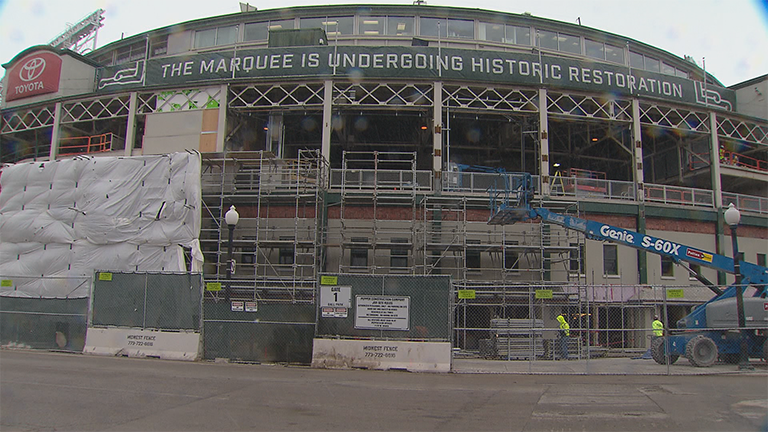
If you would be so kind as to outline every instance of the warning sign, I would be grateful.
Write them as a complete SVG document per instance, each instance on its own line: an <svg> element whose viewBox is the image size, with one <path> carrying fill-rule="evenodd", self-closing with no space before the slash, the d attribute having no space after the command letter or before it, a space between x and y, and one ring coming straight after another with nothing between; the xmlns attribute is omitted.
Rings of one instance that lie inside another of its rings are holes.
<svg viewBox="0 0 768 432"><path fill-rule="evenodd" d="M340 307L321 307L321 313L323 318L348 318L348 308Z"/></svg>
<svg viewBox="0 0 768 432"><path fill-rule="evenodd" d="M356 296L355 328L360 329L401 330L409 330L409 309L410 297L402 296Z"/></svg>
<svg viewBox="0 0 768 432"><path fill-rule="evenodd" d="M244 301L232 301L231 304L231 311L236 312L240 312L244 311Z"/></svg>

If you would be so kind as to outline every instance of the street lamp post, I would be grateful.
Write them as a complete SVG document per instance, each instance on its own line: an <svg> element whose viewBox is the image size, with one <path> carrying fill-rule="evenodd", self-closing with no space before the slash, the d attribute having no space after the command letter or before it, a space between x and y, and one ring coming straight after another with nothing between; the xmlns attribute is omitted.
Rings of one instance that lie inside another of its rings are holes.
<svg viewBox="0 0 768 432"><path fill-rule="evenodd" d="M750 369L748 356L747 341L745 335L745 317L743 299L743 293L742 280L740 270L740 255L738 247L737 228L740 222L740 212L731 202L724 214L725 222L729 225L731 232L733 255L736 293L737 315L739 331L740 352L739 365L739 369Z"/></svg>
<svg viewBox="0 0 768 432"><path fill-rule="evenodd" d="M228 237L228 248L227 271L226 277L227 281L226 291L225 292L226 300L229 301L231 297L231 280L233 263L232 259L233 249L233 232L239 220L239 214L236 210L234 205L232 205L225 215L225 221L228 227L229 234Z"/></svg>

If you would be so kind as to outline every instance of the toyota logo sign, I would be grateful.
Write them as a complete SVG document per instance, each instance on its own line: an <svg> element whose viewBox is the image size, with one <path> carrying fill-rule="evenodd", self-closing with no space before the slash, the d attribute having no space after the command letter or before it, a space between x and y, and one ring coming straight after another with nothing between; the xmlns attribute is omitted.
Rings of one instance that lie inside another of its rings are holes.
<svg viewBox="0 0 768 432"><path fill-rule="evenodd" d="M39 49L13 62L7 73L6 101L9 101L58 92L63 60L57 54L46 49Z"/></svg>
<svg viewBox="0 0 768 432"><path fill-rule="evenodd" d="M29 82L34 80L40 76L45 70L46 62L42 57L34 57L22 65L19 71L19 77L22 81Z"/></svg>

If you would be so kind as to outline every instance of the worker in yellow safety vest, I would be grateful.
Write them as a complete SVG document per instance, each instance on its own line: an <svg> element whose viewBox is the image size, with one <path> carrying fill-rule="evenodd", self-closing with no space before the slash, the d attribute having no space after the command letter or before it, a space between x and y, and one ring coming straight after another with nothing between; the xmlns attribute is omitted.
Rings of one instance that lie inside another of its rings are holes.
<svg viewBox="0 0 768 432"><path fill-rule="evenodd" d="M559 336L560 358L567 360L568 358L568 342L570 334L570 327L565 319L561 313L557 318L557 320L559 323Z"/></svg>
<svg viewBox="0 0 768 432"><path fill-rule="evenodd" d="M654 319L652 323L654 338L661 337L663 336L664 327L662 322L659 320L659 316L655 314Z"/></svg>

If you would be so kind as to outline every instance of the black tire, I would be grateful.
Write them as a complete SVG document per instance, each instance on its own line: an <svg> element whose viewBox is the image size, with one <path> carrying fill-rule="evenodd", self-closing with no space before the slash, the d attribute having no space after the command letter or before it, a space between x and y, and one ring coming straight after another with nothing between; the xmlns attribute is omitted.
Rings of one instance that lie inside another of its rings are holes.
<svg viewBox="0 0 768 432"><path fill-rule="evenodd" d="M667 361L665 354L665 339L660 337L652 340L651 353L653 359L659 364L666 365ZM680 355L673 354L669 356L669 364L674 364L678 359Z"/></svg>
<svg viewBox="0 0 768 432"><path fill-rule="evenodd" d="M700 334L689 341L686 346L686 357L693 366L700 367L708 367L714 364L718 357L718 350L716 345L713 340Z"/></svg>
<svg viewBox="0 0 768 432"><path fill-rule="evenodd" d="M720 354L720 359L723 363L732 364L738 364L740 360L740 354L738 353L729 353L727 354Z"/></svg>

